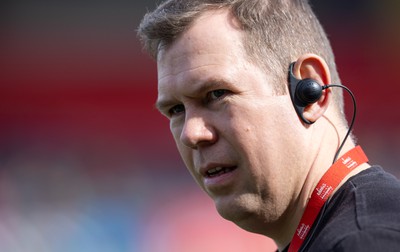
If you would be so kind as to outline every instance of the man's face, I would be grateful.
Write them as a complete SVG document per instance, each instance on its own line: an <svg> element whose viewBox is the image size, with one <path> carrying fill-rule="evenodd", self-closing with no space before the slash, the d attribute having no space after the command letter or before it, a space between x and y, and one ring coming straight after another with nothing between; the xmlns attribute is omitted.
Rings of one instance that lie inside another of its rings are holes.
<svg viewBox="0 0 400 252"><path fill-rule="evenodd" d="M306 149L304 131L295 113L289 95L275 96L270 74L248 60L242 44L242 32L227 11L205 13L181 36L169 47L161 50L158 57L158 98L157 105L161 112L170 119L170 128L179 151L188 169L196 181L214 201L219 212L222 216L251 231L262 232L261 228L265 223L257 223L261 220L277 224L280 217L286 213L299 194L306 174L302 170Z"/></svg>

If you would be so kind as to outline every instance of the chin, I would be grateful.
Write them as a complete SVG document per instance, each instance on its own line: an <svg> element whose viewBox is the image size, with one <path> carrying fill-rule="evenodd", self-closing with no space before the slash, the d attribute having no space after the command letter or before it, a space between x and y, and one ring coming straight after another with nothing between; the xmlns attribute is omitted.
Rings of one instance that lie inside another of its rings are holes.
<svg viewBox="0 0 400 252"><path fill-rule="evenodd" d="M268 227L271 227L277 221L278 217L275 210L268 210L268 204L261 204L253 198L247 198L244 201L244 197L235 197L235 199L230 201L226 200L215 200L215 205L217 210L221 217L234 223L241 228L249 232L261 234L265 235L268 231Z"/></svg>
<svg viewBox="0 0 400 252"><path fill-rule="evenodd" d="M219 215L225 219L235 223L235 224L244 229L251 232L254 232L251 227L255 223L260 223L260 218L259 214L260 212L260 207L255 204L250 203L249 201L241 200L241 197L234 197L234 200L221 199L215 200L215 205Z"/></svg>

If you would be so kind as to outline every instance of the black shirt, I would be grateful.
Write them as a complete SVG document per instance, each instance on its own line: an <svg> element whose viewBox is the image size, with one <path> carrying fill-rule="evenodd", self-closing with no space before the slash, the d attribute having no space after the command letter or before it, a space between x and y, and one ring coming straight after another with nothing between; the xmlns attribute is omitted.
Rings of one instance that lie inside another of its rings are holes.
<svg viewBox="0 0 400 252"><path fill-rule="evenodd" d="M400 182L392 175L385 172L380 166L374 166L352 177L342 185L323 209L314 224L302 246L301 251L400 251Z"/></svg>

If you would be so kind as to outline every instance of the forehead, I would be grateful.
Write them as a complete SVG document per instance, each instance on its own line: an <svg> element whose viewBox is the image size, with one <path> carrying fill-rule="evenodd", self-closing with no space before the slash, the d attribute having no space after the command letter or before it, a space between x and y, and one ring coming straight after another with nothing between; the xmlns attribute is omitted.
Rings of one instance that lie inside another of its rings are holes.
<svg viewBox="0 0 400 252"><path fill-rule="evenodd" d="M170 45L160 49L157 60L158 70L158 77L159 81L167 76L179 74L180 71L184 71L183 66L189 69L211 64L218 65L228 60L235 61L243 57L244 50L242 42L243 32L235 19L228 10L214 10L208 11L200 15L190 26L187 30L183 33ZM178 65L181 67L178 69L173 67Z"/></svg>

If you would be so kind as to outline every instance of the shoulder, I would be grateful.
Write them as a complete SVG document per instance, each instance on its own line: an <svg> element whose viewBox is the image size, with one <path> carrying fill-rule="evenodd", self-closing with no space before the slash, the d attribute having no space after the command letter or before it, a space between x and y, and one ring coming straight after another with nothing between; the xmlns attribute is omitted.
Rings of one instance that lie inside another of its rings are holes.
<svg viewBox="0 0 400 252"><path fill-rule="evenodd" d="M341 240L335 244L331 251L339 252L344 251L364 252L387 251L398 251L400 247L400 229L380 228L375 228L373 229L368 229L358 230L346 236Z"/></svg>
<svg viewBox="0 0 400 252"><path fill-rule="evenodd" d="M392 175L383 171L381 167L373 167L359 175L349 181L349 186L353 187L352 192L354 197L354 201L357 221L360 229L366 229L374 227L387 227L399 230L400 232L400 182Z"/></svg>
<svg viewBox="0 0 400 252"><path fill-rule="evenodd" d="M315 236L310 239L309 251L317 251L321 250L330 251L381 251L383 247L385 251L391 251L390 248L400 248L400 182L392 175L383 171L381 167L372 167L360 173L348 180L332 198L325 213L323 213L321 221L315 229Z"/></svg>

